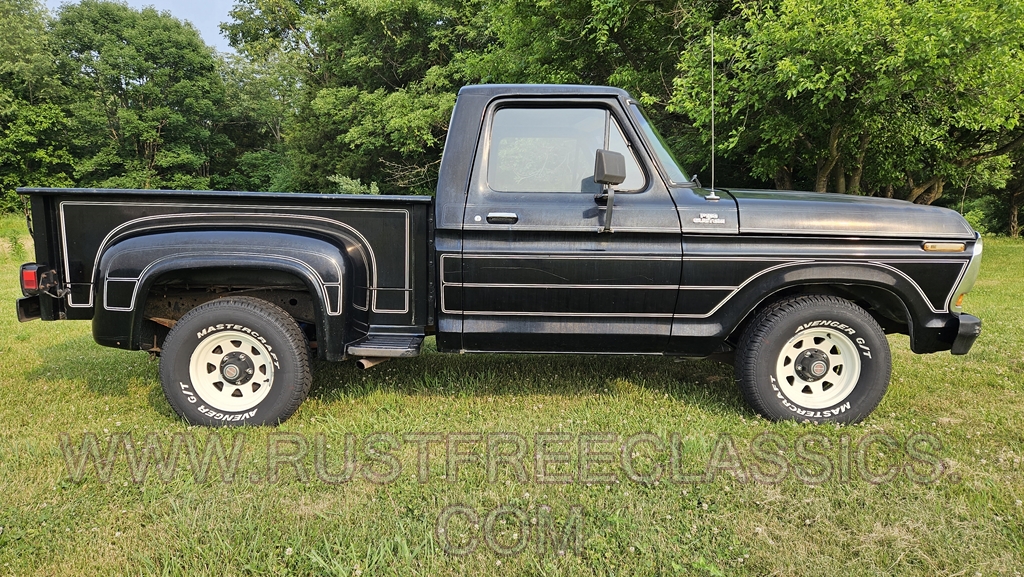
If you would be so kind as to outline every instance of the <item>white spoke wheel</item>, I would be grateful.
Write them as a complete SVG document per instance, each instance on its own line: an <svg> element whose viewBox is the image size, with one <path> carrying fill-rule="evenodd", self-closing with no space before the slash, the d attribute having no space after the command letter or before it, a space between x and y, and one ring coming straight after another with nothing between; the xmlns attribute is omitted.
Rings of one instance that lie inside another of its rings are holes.
<svg viewBox="0 0 1024 577"><path fill-rule="evenodd" d="M223 331L206 339L191 353L190 376L194 389L198 396L216 410L233 412L247 411L258 405L269 393L274 381L274 364L266 345L249 334L236 331Z"/></svg>
<svg viewBox="0 0 1024 577"><path fill-rule="evenodd" d="M824 409L843 401L853 390L859 380L861 368L860 355L854 342L843 333L829 329L814 328L801 331L784 344L778 357L776 373L782 391L791 401L811 409Z"/></svg>
<svg viewBox="0 0 1024 577"><path fill-rule="evenodd" d="M783 299L767 306L754 317L742 333L736 353L736 374L739 387L750 406L764 417L773 420L792 419L817 423L857 423L875 409L887 390L891 369L890 351L883 331L868 312L850 301L830 295L806 295Z"/></svg>
<svg viewBox="0 0 1024 577"><path fill-rule="evenodd" d="M180 318L163 343L160 368L161 382L168 402L179 415L192 424L215 425L268 425L283 422L297 409L308 393L311 381L308 346L303 333L294 319L277 305L251 297L228 297L199 305Z"/></svg>

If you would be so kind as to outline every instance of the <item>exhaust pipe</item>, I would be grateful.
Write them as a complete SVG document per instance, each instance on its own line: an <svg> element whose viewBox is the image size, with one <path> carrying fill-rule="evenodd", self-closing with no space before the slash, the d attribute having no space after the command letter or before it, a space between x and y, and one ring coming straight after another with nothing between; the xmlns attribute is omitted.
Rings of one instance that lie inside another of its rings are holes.
<svg viewBox="0 0 1024 577"><path fill-rule="evenodd" d="M390 357L367 357L358 360L357 363L359 367L365 370L384 362L390 360Z"/></svg>

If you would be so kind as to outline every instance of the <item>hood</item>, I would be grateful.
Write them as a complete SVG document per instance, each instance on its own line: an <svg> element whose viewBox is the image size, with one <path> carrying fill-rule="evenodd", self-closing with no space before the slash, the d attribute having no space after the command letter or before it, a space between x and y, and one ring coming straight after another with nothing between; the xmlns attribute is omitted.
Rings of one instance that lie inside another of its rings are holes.
<svg viewBox="0 0 1024 577"><path fill-rule="evenodd" d="M829 193L727 189L738 205L740 233L831 235L877 237L900 237L973 240L975 232L959 213L945 208L916 204L900 200Z"/></svg>

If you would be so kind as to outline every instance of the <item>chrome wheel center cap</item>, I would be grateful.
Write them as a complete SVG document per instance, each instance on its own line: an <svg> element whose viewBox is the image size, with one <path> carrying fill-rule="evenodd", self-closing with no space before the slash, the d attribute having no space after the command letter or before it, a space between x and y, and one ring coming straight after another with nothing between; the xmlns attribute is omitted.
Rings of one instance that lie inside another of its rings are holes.
<svg viewBox="0 0 1024 577"><path fill-rule="evenodd" d="M821 361L815 361L811 366L811 372L814 376L819 377L823 376L827 370L827 367L825 363Z"/></svg>

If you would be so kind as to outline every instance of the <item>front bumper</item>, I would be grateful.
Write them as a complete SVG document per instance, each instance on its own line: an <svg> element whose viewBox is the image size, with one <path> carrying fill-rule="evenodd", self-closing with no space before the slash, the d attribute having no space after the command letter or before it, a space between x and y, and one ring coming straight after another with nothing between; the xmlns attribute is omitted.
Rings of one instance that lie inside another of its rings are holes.
<svg viewBox="0 0 1024 577"><path fill-rule="evenodd" d="M963 313L959 315L943 314L934 316L921 323L911 325L911 348L914 353L921 354L927 354L950 350L952 354L959 355L967 354L981 332L981 320L974 316Z"/></svg>
<svg viewBox="0 0 1024 577"><path fill-rule="evenodd" d="M957 331L957 335L951 347L951 354L956 355L962 355L967 354L980 334L982 322L978 317L962 313L959 317L959 326Z"/></svg>

